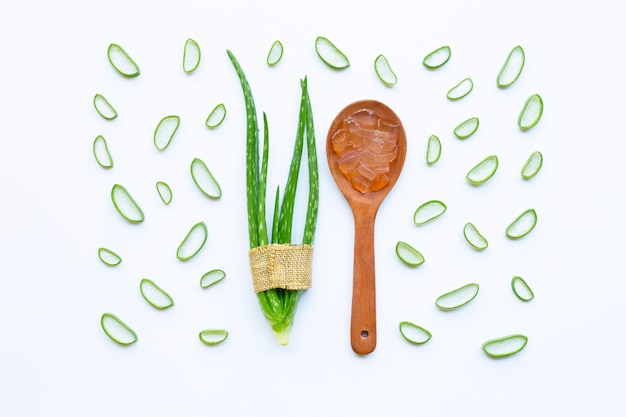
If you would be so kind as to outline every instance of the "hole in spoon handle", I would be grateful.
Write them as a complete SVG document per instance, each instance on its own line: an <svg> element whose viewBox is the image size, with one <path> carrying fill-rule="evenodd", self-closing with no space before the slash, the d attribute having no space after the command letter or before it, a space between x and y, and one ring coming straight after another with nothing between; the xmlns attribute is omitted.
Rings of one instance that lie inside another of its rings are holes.
<svg viewBox="0 0 626 417"><path fill-rule="evenodd" d="M351 345L356 354L369 354L376 348L376 308L375 275L374 242L374 216L367 216L363 218L355 217L354 269L353 284L351 330Z"/></svg>

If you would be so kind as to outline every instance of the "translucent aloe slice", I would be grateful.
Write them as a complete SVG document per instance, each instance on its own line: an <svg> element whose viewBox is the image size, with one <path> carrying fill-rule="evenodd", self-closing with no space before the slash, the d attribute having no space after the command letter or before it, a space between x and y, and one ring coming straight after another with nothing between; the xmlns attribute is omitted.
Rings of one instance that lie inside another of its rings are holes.
<svg viewBox="0 0 626 417"><path fill-rule="evenodd" d="M112 187L111 194L112 202L121 216L130 222L135 223L139 223L144 221L144 214L140 207L125 188L122 185L116 184Z"/></svg>
<svg viewBox="0 0 626 417"><path fill-rule="evenodd" d="M518 118L518 126L523 130L527 130L533 127L538 123L541 118L543 111L543 107L544 107L542 98L537 94L532 94L526 101L522 109Z"/></svg>
<svg viewBox="0 0 626 417"><path fill-rule="evenodd" d="M440 67L447 63L451 56L451 50L449 46L443 46L426 55L426 56L423 60L423 65L430 69L435 69Z"/></svg>
<svg viewBox="0 0 626 417"><path fill-rule="evenodd" d="M154 307L161 310L169 308L174 305L174 301L170 295L151 280L146 278L143 278L140 283L140 290L141 294L146 301Z"/></svg>
<svg viewBox="0 0 626 417"><path fill-rule="evenodd" d="M266 61L269 66L273 66L277 64L281 59L283 55L284 49L283 44L277 39L272 45L269 51L267 56Z"/></svg>
<svg viewBox="0 0 626 417"><path fill-rule="evenodd" d="M157 149L161 151L165 150L169 145L180 124L180 117L176 115L171 115L165 117L161 119L156 128L154 134L154 143Z"/></svg>
<svg viewBox="0 0 626 417"><path fill-rule="evenodd" d="M409 266L414 267L421 265L425 262L425 258L419 251L409 244L403 241L399 241L396 246L395 250L398 257L402 262Z"/></svg>
<svg viewBox="0 0 626 417"><path fill-rule="evenodd" d="M120 345L130 345L134 343L138 340L138 337L134 330L126 324L119 318L113 314L109 313L104 313L101 318L101 326L107 336Z"/></svg>
<svg viewBox="0 0 626 417"><path fill-rule="evenodd" d="M105 138L100 135L95 138L93 145L93 153L96 160L98 164L102 167L106 169L112 168L114 164Z"/></svg>
<svg viewBox="0 0 626 417"><path fill-rule="evenodd" d="M509 356L518 353L526 346L528 339L526 336L519 334L512 335L489 340L483 343L482 348L485 353L491 357L497 358Z"/></svg>
<svg viewBox="0 0 626 417"><path fill-rule="evenodd" d="M417 208L414 214L414 223L419 226L433 220L438 217L442 215L447 209L446 205L442 202L438 200L432 200L424 203Z"/></svg>
<svg viewBox="0 0 626 417"><path fill-rule="evenodd" d="M456 309L467 304L475 298L479 290L479 285L476 283L471 283L437 297L435 305L439 308L447 311Z"/></svg>
<svg viewBox="0 0 626 417"><path fill-rule="evenodd" d="M332 68L338 70L344 69L348 67L350 63L346 55L329 40L321 36L317 36L315 43L315 50L322 61Z"/></svg>
<svg viewBox="0 0 626 417"><path fill-rule="evenodd" d="M203 161L196 157L191 164L190 169L193 180L202 193L212 199L219 199L222 194L220 186Z"/></svg>
<svg viewBox="0 0 626 417"><path fill-rule="evenodd" d="M535 209L528 209L520 215L507 227L506 232L506 236L512 239L517 239L522 237L526 235L532 231L536 225L537 221L537 215Z"/></svg>
<svg viewBox="0 0 626 417"><path fill-rule="evenodd" d="M206 126L211 129L215 128L221 124L224 120L226 116L226 109L225 104L221 103L216 105L210 113L205 122Z"/></svg>
<svg viewBox="0 0 626 417"><path fill-rule="evenodd" d="M497 83L498 87L503 88L510 86L518 79L522 71L525 61L525 53L521 46L518 45L511 50L500 71L497 77Z"/></svg>
<svg viewBox="0 0 626 417"><path fill-rule="evenodd" d="M167 205L172 201L172 193L171 189L167 183L160 181L156 183L156 188L159 195L164 204Z"/></svg>
<svg viewBox="0 0 626 417"><path fill-rule="evenodd" d="M385 56L381 54L376 57L374 64L375 71L378 77L384 84L388 86L394 86L397 82L397 77L393 71Z"/></svg>
<svg viewBox="0 0 626 417"><path fill-rule="evenodd" d="M101 261L108 266L116 266L120 264L122 260L120 256L111 250L107 248L102 247L98 249L98 256Z"/></svg>
<svg viewBox="0 0 626 417"><path fill-rule="evenodd" d="M475 185L479 185L484 183L490 179L495 173L498 167L498 159L496 155L492 155L487 157L475 166L467 173L466 178L471 184Z"/></svg>
<svg viewBox="0 0 626 417"><path fill-rule="evenodd" d="M511 282L511 286L514 293L519 299L525 302L532 300L534 297L534 293L526 282L523 278L518 276L514 276Z"/></svg>
<svg viewBox="0 0 626 417"><path fill-rule="evenodd" d="M200 282L200 286L203 288L207 288L219 282L224 279L226 275L224 271L220 269L216 269L209 271L202 276Z"/></svg>
<svg viewBox="0 0 626 417"><path fill-rule="evenodd" d="M488 246L488 242L486 238L482 235L472 223L468 222L465 226L463 231L465 239L473 248L480 251L486 249Z"/></svg>
<svg viewBox="0 0 626 417"><path fill-rule="evenodd" d="M102 95L98 93L94 97L93 103L96 110L104 119L108 120L112 120L118 117L117 112L107 99Z"/></svg>
<svg viewBox="0 0 626 417"><path fill-rule="evenodd" d="M201 250L205 243L207 238L207 228L205 223L201 221L193 226L192 227L177 249L176 255L179 260L184 261L191 259Z"/></svg>
<svg viewBox="0 0 626 417"><path fill-rule="evenodd" d="M461 139L465 139L473 135L477 130L479 126L479 117L472 117L462 122L454 129L454 133L457 138Z"/></svg>
<svg viewBox="0 0 626 417"><path fill-rule="evenodd" d="M122 47L113 43L109 45L107 53L108 59L112 66L122 75L130 78L138 76L140 74L140 70L138 66L135 62L127 53Z"/></svg>
<svg viewBox="0 0 626 417"><path fill-rule="evenodd" d="M207 345L216 345L221 343L225 341L229 334L227 330L219 329L209 329L203 330L199 333L199 338L201 342Z"/></svg>
<svg viewBox="0 0 626 417"><path fill-rule="evenodd" d="M471 78L465 78L447 92L447 98L453 101L458 100L468 95L473 89L474 84Z"/></svg>
<svg viewBox="0 0 626 417"><path fill-rule="evenodd" d="M441 143L438 137L434 135L431 135L428 140L426 155L426 160L427 164L431 165L436 163L440 158L442 148Z"/></svg>
<svg viewBox="0 0 626 417"><path fill-rule="evenodd" d="M432 336L430 332L422 327L408 321L404 321L399 323L399 330L404 339L413 344L420 345L425 343L429 341Z"/></svg>
<svg viewBox="0 0 626 417"><path fill-rule="evenodd" d="M542 166L543 162L543 158L542 154L538 151L533 151L523 166L521 172L522 177L527 180L533 178L540 170Z"/></svg>
<svg viewBox="0 0 626 417"><path fill-rule="evenodd" d="M201 58L201 51L199 45L194 39L188 38L184 44L183 59L183 69L185 73L189 74L195 71L199 65Z"/></svg>

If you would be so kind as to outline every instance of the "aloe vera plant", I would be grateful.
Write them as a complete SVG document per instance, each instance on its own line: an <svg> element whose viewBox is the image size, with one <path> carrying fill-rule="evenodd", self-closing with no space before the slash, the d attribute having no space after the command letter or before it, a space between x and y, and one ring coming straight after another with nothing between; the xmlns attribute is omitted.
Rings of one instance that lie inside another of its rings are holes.
<svg viewBox="0 0 626 417"><path fill-rule="evenodd" d="M264 246L270 243L291 243L292 237L293 215L299 171L305 142L307 151L309 193L302 245L313 245L317 217L319 193L318 188L318 171L313 118L306 77L301 82L301 98L297 131L289 173L281 201L279 188L276 193L274 214L271 230L271 239L268 231L265 208L269 147L269 131L267 117L263 113L263 153L259 153L258 121L254 99L249 83L238 61L231 51L226 51L238 76L243 92L246 111L246 181L249 241L251 249ZM288 344L297 305L303 290L295 290L280 288L272 288L256 293L262 310L281 345Z"/></svg>

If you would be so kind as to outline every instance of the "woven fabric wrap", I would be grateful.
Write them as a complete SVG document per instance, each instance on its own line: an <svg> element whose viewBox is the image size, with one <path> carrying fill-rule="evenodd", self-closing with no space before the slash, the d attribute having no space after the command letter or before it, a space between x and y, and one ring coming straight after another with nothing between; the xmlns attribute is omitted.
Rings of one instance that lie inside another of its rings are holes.
<svg viewBox="0 0 626 417"><path fill-rule="evenodd" d="M270 289L279 288L294 290L303 290L311 288L312 280L312 265L313 245L277 244L270 244L249 250L249 257L254 289L255 293Z"/></svg>

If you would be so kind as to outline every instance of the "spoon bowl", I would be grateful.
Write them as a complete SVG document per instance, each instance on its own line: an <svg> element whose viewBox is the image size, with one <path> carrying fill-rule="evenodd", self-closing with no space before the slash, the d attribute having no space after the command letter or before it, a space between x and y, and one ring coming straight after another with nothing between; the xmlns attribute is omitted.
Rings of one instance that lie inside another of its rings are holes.
<svg viewBox="0 0 626 417"><path fill-rule="evenodd" d="M358 354L367 354L372 352L376 345L376 311L374 237L375 220L379 207L396 182L401 172L405 161L407 144L405 131L399 118L386 104L373 100L362 100L350 104L340 111L332 122L327 135L326 152L330 170L334 179L353 212L355 227L353 287L350 337L352 349Z"/></svg>

